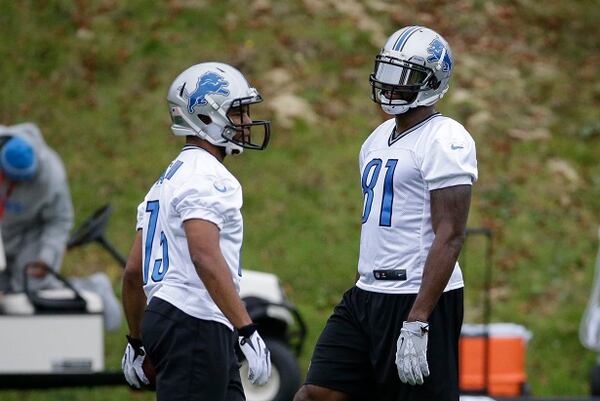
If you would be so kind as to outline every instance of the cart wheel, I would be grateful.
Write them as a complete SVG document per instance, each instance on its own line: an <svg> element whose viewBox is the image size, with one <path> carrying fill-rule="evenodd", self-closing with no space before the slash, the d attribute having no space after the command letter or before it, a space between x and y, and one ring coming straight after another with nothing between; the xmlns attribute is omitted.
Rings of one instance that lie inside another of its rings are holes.
<svg viewBox="0 0 600 401"><path fill-rule="evenodd" d="M246 361L244 360L240 369L240 373L243 386L247 401L288 401L292 400L301 383L301 376L299 367L293 354L289 348L280 340L270 338L266 338L265 342L271 354L272 368L272 374L268 383L263 386L257 386L250 384L247 379L248 371L248 366Z"/></svg>
<svg viewBox="0 0 600 401"><path fill-rule="evenodd" d="M592 369L590 375L591 395L594 396L600 396L600 365L596 364Z"/></svg>

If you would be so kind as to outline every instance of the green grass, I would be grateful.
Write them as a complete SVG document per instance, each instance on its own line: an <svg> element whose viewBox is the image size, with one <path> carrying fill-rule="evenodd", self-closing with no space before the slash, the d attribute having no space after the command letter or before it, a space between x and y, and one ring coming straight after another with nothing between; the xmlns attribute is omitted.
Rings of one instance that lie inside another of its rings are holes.
<svg viewBox="0 0 600 401"><path fill-rule="evenodd" d="M179 150L181 142L169 134L165 95L171 80L186 67L199 61L220 60L239 66L265 96L265 113L273 117L273 141L265 153L248 153L225 162L244 184L245 267L276 273L307 320L310 331L301 365L305 369L320 329L344 290L353 284L358 250L361 198L356 155L363 140L384 117L369 99L368 77L376 50L369 25L379 27L387 35L405 24L427 24L443 33L452 45L457 60L450 92L440 104L441 111L463 122L477 141L480 181L475 187L470 226L486 225L494 229L493 320L521 323L534 333L527 352L527 370L534 395L558 396L587 394L587 375L596 357L579 344L576 331L591 287L600 209L600 129L598 123L600 88L597 79L599 37L596 26L600 13L594 2L533 1L466 1L346 2L364 7L357 15L331 1L256 1L244 3L212 0L159 2L127 1L0 1L0 123L7 125L29 120L39 123L47 140L63 157L69 177L78 223L101 205L111 201L114 211L107 235L125 254L133 238L136 207L150 185ZM119 389L2 392L1 400L92 400L153 399L150 395ZM99 270L108 272L120 296L121 269L96 245L68 253L63 272L83 275ZM481 244L476 240L468 249L467 316L477 320L482 287ZM316 118L301 113L290 123L269 110L269 99L288 92L307 101ZM107 368L118 369L125 327L119 333L106 335ZM276 68L289 73L289 82L275 85ZM577 180L570 180L565 165L577 174ZM386 12L376 6L391 5ZM360 24L368 18L374 25Z"/></svg>

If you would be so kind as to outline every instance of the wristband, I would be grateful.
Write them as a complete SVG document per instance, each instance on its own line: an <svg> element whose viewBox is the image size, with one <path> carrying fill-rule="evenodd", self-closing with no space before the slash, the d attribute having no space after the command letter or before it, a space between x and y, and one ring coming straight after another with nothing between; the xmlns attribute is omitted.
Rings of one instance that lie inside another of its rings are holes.
<svg viewBox="0 0 600 401"><path fill-rule="evenodd" d="M126 335L126 337L128 341L134 348L139 349L143 346L142 340L135 338L131 337L128 335Z"/></svg>
<svg viewBox="0 0 600 401"><path fill-rule="evenodd" d="M254 323L245 326L238 329L237 330L239 335L246 338L250 337L257 329L258 325Z"/></svg>

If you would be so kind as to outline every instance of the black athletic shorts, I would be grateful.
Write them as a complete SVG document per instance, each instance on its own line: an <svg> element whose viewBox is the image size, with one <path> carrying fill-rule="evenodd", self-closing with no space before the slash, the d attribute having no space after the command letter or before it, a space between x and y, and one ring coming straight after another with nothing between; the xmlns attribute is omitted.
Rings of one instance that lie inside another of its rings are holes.
<svg viewBox="0 0 600 401"><path fill-rule="evenodd" d="M316 345L305 383L340 391L359 401L459 401L458 372L458 344L463 317L463 288L444 293L430 316L427 356L430 372L423 385L411 385L402 383L399 379L395 362L396 345L400 330L416 298L416 294L386 294L367 291L354 287L344 294L342 300L335 308Z"/></svg>
<svg viewBox="0 0 600 401"><path fill-rule="evenodd" d="M157 401L244 401L245 397L239 373L239 364L235 351L235 337L233 332L226 326L218 322L198 319L188 315L164 300L154 297L146 309L141 328L142 340L148 356L154 365L156 372Z"/></svg>

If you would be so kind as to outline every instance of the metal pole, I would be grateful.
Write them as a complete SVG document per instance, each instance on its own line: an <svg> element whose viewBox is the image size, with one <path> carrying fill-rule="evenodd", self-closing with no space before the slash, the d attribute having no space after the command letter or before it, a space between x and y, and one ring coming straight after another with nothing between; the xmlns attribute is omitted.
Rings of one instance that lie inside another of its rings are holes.
<svg viewBox="0 0 600 401"><path fill-rule="evenodd" d="M109 241L105 239L104 235L102 235L96 239L120 264L122 268L124 268L126 264L127 260L126 259Z"/></svg>

